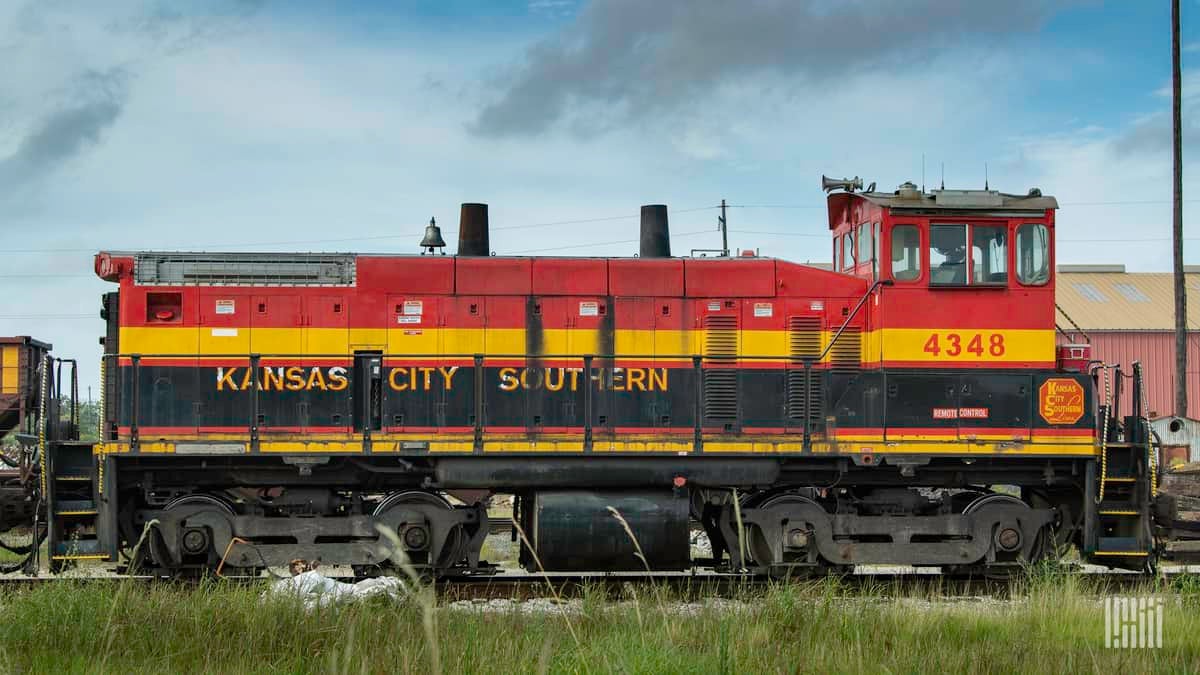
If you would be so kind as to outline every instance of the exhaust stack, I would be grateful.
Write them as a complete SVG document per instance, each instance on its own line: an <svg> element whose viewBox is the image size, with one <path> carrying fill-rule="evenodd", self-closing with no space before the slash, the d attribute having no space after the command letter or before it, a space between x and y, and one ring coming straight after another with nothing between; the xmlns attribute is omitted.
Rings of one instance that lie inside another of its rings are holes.
<svg viewBox="0 0 1200 675"><path fill-rule="evenodd" d="M459 239L457 254L463 256L490 256L488 205L481 203L462 203L460 214Z"/></svg>
<svg viewBox="0 0 1200 675"><path fill-rule="evenodd" d="M640 258L658 258L671 257L667 205L643 205L641 209Z"/></svg>

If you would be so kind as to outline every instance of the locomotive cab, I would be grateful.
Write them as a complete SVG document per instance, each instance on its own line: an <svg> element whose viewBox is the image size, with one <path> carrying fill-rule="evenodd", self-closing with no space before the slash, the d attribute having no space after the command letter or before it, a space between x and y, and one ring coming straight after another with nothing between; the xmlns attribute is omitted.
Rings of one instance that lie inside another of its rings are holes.
<svg viewBox="0 0 1200 675"><path fill-rule="evenodd" d="M848 190L829 195L829 226L833 236L834 270L872 280L889 282L887 303L877 304L872 316L873 328L887 332L887 339L875 341L874 356L883 367L938 363L959 367L1008 365L1022 367L1054 367L1056 359L1053 329L1054 306L1052 233L1057 202L1035 188L1022 197L989 190L937 190L927 193L907 182L893 192L855 192ZM944 318L936 331L912 331L927 324L928 311L935 303Z"/></svg>
<svg viewBox="0 0 1200 675"><path fill-rule="evenodd" d="M887 279L902 284L940 289L972 289L1039 288L1051 282L1053 214L1058 205L1052 197L1043 197L1035 187L1025 198L987 190L936 190L930 193L920 192L912 183L906 183L893 193L862 193L846 192L830 195L830 227L833 237L833 270L874 280Z"/></svg>

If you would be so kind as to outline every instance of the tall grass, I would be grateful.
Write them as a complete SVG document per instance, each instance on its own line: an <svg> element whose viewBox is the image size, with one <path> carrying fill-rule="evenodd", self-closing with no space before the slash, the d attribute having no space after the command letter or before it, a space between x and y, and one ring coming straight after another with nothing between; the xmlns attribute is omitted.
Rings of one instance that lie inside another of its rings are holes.
<svg viewBox="0 0 1200 675"><path fill-rule="evenodd" d="M259 598L263 588L215 581L193 586L141 585L121 593L117 584L67 581L0 592L0 671L298 672L429 672L432 645L439 649L443 672L1056 672L1105 669L1110 672L1190 671L1200 662L1200 584L1194 579L1178 579L1123 593L1159 593L1168 597L1163 650L1105 650L1100 594L1113 589L1077 576L1033 575L1013 587L1012 600L974 599L946 603L936 588L916 593L887 583L863 590L830 579L751 590L733 603L699 602L659 590L649 602L643 594L637 610L593 587L571 605L571 612L481 611L438 604L436 624L427 621L420 601L395 602L382 597L308 613L291 597ZM432 641L425 631L431 624L436 632Z"/></svg>

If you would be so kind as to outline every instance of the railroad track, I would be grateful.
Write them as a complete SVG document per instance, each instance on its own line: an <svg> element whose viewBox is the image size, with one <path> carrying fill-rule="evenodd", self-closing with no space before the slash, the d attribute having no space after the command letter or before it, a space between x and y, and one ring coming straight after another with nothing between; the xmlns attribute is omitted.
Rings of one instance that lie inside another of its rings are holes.
<svg viewBox="0 0 1200 675"><path fill-rule="evenodd" d="M481 601L496 599L523 600L539 598L573 599L596 593L610 599L629 598L662 589L668 591L673 599L736 598L750 599L780 584L809 585L836 582L839 594L873 596L925 596L948 600L984 597L1004 598L1021 593L1025 587L1021 579L1003 580L942 574L935 571L884 569L843 575L782 580L740 575L705 572L645 573L556 573L538 574L504 571L491 575L464 576L438 580L433 584L438 597L448 602L464 600ZM13 588L59 582L111 584L115 583L197 585L201 580L142 576L122 576L99 572L95 574L29 575L0 575L0 587ZM1075 573L1088 579L1098 594L1143 587L1152 579L1144 575L1085 566ZM225 582L244 585L265 585L283 577L278 571L256 577L224 577ZM1169 579L1178 575L1200 573L1200 566L1178 566L1161 569L1159 577ZM332 569L329 577L343 581L355 581L353 577L339 575Z"/></svg>

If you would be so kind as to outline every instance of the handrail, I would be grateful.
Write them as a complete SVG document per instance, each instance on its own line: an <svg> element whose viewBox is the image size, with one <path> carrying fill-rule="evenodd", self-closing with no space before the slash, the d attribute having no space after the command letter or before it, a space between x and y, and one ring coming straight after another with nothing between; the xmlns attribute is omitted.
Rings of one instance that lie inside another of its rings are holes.
<svg viewBox="0 0 1200 675"><path fill-rule="evenodd" d="M867 299L881 286L891 286L895 284L891 279L882 279L874 282L865 294L861 297L856 305L843 322L820 355L815 359L818 363L826 356L857 314L861 309Z"/></svg>
<svg viewBox="0 0 1200 675"><path fill-rule="evenodd" d="M1056 301L1055 306L1056 310L1064 316L1067 320L1075 329L1089 344L1091 341L1090 336L1073 320L1071 316L1067 314L1065 310ZM1055 327L1066 337L1066 332L1061 329L1056 322Z"/></svg>

